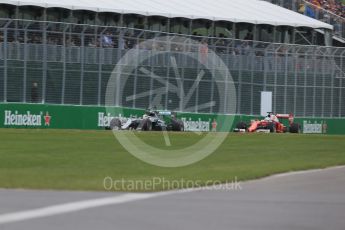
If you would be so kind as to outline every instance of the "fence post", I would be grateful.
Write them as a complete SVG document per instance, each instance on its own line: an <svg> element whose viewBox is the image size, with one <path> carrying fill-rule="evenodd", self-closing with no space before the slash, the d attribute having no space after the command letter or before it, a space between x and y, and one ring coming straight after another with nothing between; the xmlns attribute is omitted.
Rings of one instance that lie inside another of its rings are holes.
<svg viewBox="0 0 345 230"><path fill-rule="evenodd" d="M80 51L80 64L81 68L80 75L80 91L79 96L80 96L79 100L79 104L82 105L83 105L83 99L84 83L84 79L85 57L85 34L86 26L83 26L83 31L82 29L81 37Z"/></svg>
<svg viewBox="0 0 345 230"><path fill-rule="evenodd" d="M238 107L238 113L241 114L242 114L241 103L242 97L241 99L242 83L242 57L240 53L237 56L235 53L235 58L238 58L238 74L239 72L238 81L238 93L237 97L238 101L237 103ZM235 41L236 43L236 40Z"/></svg>
<svg viewBox="0 0 345 230"><path fill-rule="evenodd" d="M169 78L170 74L171 60L172 49L171 48L171 40L168 36L166 37L167 41L167 49L168 53L167 64L166 81L166 89L165 106L164 104L165 108L163 109L167 109L168 108L169 88ZM152 88L151 89L152 91Z"/></svg>
<svg viewBox="0 0 345 230"><path fill-rule="evenodd" d="M331 73L331 106L330 117L334 118L333 117L334 109L334 79L336 75L335 72L335 68L332 68ZM336 62L335 57L336 59L337 48L336 51L335 51L331 54L332 56L331 55L333 65L332 66L336 67Z"/></svg>
<svg viewBox="0 0 345 230"><path fill-rule="evenodd" d="M183 111L184 110L184 106L183 99L185 94L184 89L185 73L186 75L185 70L188 66L188 62L190 62L189 56L187 55L183 55L183 63L184 65L182 69L181 67L180 84L180 92L179 90L180 96L179 107L179 111ZM191 41L192 38L188 37L190 38L186 38L186 39L183 44L184 44L184 52L190 52L189 48L192 46ZM191 55L190 53L189 55Z"/></svg>
<svg viewBox="0 0 345 230"><path fill-rule="evenodd" d="M42 82L42 103L45 103L46 99L46 93L47 75L47 25L44 21L43 26L44 27L43 34L43 65Z"/></svg>
<svg viewBox="0 0 345 230"><path fill-rule="evenodd" d="M97 61L98 59L98 88L97 101L98 105L101 105L101 93L102 87L101 89L102 83L102 68L100 56L100 50L101 48L97 46L98 44L97 40L99 39L97 35L98 28L96 25L94 28L94 46L93 48L95 52L93 52L94 56L92 65L93 64L97 65ZM97 59L97 54L98 54L98 58Z"/></svg>
<svg viewBox="0 0 345 230"><path fill-rule="evenodd" d="M7 89L8 71L8 28L7 28L11 21L10 21L8 22L7 22L4 28L4 86L3 84L4 90L4 102L7 102Z"/></svg>
<svg viewBox="0 0 345 230"><path fill-rule="evenodd" d="M303 98L304 96L303 111L303 116L306 117L306 107L307 99L306 101L307 93L307 69L306 67L308 59L307 56L308 58L308 53L305 53L304 56L304 88L303 92L304 94Z"/></svg>
<svg viewBox="0 0 345 230"><path fill-rule="evenodd" d="M213 62L211 66L212 70L212 76L213 76L211 80L211 93L210 102L212 103L214 100L214 88L216 87L215 82L214 76L216 76L216 67L215 69L217 63L216 62L216 58L218 54L216 53L217 51L217 45L215 41L214 44L214 48L212 56L213 56L212 61ZM214 112L213 106L210 106L210 108L209 112L212 113ZM225 82L225 89L227 88L227 86L228 82L226 80ZM226 113L226 109L225 104L224 102L224 113ZM227 95L227 91L228 90L224 90L225 94L223 95ZM220 106L219 104L219 110L221 107ZM222 72L224 71L222 70L221 70Z"/></svg>
<svg viewBox="0 0 345 230"><path fill-rule="evenodd" d="M136 100L137 90L138 74L138 70L140 63L140 51L138 45L136 48L132 48L132 52L134 50L136 53L136 59L137 57L136 64L138 65L136 69L135 67L135 78L133 84L133 95L134 97L132 107L135 108L136 108L136 104L137 98ZM121 56L121 52L122 52L119 48L118 50L118 56ZM122 32L120 32L120 36L123 36Z"/></svg>
<svg viewBox="0 0 345 230"><path fill-rule="evenodd" d="M250 103L251 107L250 110L250 114L253 115L254 113L254 80L255 74L254 76L255 60L255 52L254 48L255 46L253 41L251 49L247 55L249 55L252 57L248 60L252 60L250 61L251 63L251 90Z"/></svg>
<svg viewBox="0 0 345 230"><path fill-rule="evenodd" d="M324 113L325 101L325 80L326 76L325 75L326 71L325 68L326 70L325 63L327 62L327 58L325 54L324 54L323 58L322 71L322 96L321 113L321 117L324 117Z"/></svg>
<svg viewBox="0 0 345 230"><path fill-rule="evenodd" d="M273 46L274 64L274 84L273 101L273 111L278 112L277 109L277 89L278 73L278 54L279 48L277 49Z"/></svg>
<svg viewBox="0 0 345 230"><path fill-rule="evenodd" d="M264 73L263 78L263 91L267 91L267 74L268 64L267 51L266 49L262 51L263 53L263 69Z"/></svg>
<svg viewBox="0 0 345 230"><path fill-rule="evenodd" d="M284 48L285 55L284 53L285 61L285 73L284 90L284 104L283 109L284 107L284 111L285 115L286 113L290 113L292 111L288 111L287 108L287 99L288 83L289 71L288 66L289 62L288 64L289 58L288 51L287 47L285 50Z"/></svg>
<svg viewBox="0 0 345 230"><path fill-rule="evenodd" d="M23 102L26 103L27 101L27 95L26 97L27 91L27 65L28 55L27 38L27 31L28 25L27 25L24 30L24 57L23 78Z"/></svg>
<svg viewBox="0 0 345 230"><path fill-rule="evenodd" d="M339 117L342 117L342 107L343 109L342 102L342 92L343 88L342 83L345 76L345 73L342 71L339 81ZM344 58L345 50L341 53L340 57L341 55L341 65L339 66L343 67L344 63Z"/></svg>
<svg viewBox="0 0 345 230"><path fill-rule="evenodd" d="M316 51L314 54L314 61L313 70L314 68L313 77L313 103L312 116L316 117L315 116L316 110L316 93L317 89L316 85L317 73L316 75L318 66L317 64L317 60L318 60L316 55Z"/></svg>
<svg viewBox="0 0 345 230"><path fill-rule="evenodd" d="M299 56L298 53L299 49L297 47L297 51L296 49L295 46L293 50L294 54L294 71L295 69L294 76L295 76L294 81L294 109L293 113L296 117L297 111L297 88L298 71L297 65L299 60Z"/></svg>
<svg viewBox="0 0 345 230"><path fill-rule="evenodd" d="M68 25L64 28L63 33L62 50L62 64L63 66L62 81L61 100L61 103L64 104L65 104L65 94L66 72L66 60L67 62L66 55L66 31L69 29L70 25L70 24L66 24Z"/></svg>

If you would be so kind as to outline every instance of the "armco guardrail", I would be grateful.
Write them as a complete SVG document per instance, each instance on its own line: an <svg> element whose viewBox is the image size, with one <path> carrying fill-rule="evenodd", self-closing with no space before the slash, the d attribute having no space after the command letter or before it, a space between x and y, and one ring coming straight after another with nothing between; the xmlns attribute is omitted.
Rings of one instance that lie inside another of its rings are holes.
<svg viewBox="0 0 345 230"><path fill-rule="evenodd" d="M112 113L107 112L105 107L74 106L62 105L34 104L2 103L0 106L0 128L28 128L51 129L70 129L93 130L100 130L105 129L112 117L122 116L125 117L138 116L143 116L144 110L123 108L111 108ZM237 122L242 121L249 122L254 119L261 119L260 117L241 115L228 115L181 113L176 115L185 122L186 131L212 131L212 124L215 120L217 124L216 131L223 131L227 132L232 131ZM345 118L339 118L335 119L327 118L296 118L295 122L300 123L304 133L333 134L340 134L345 135ZM223 129L229 125L221 124L225 121L234 121L231 128Z"/></svg>

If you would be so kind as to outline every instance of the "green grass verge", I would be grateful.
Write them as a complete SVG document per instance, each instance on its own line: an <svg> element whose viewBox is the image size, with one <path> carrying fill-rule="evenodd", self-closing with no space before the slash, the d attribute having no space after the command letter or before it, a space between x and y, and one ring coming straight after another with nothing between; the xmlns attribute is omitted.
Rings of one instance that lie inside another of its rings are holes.
<svg viewBox="0 0 345 230"><path fill-rule="evenodd" d="M68 190L91 190L104 191L103 182L104 178L108 176L115 180L124 178L126 180L152 180L152 178L163 178L167 181L178 180L189 180L198 181L204 184L209 180L227 182L234 180L248 180L288 171L322 168L339 165L345 165L345 136L273 134L252 134L248 135L236 134L231 134L215 153L201 161L190 166L179 168L163 168L149 165L137 159L127 152L116 140L110 131L82 131L68 130L0 129L0 187L5 188L49 189ZM186 144L186 140L190 140L193 144L199 137L190 133L170 133L175 148L180 143ZM137 135L148 143L157 141L163 135L159 133L138 133ZM155 186L152 190L172 189L179 185L165 186ZM126 190L137 191L144 190L125 187L117 190Z"/></svg>

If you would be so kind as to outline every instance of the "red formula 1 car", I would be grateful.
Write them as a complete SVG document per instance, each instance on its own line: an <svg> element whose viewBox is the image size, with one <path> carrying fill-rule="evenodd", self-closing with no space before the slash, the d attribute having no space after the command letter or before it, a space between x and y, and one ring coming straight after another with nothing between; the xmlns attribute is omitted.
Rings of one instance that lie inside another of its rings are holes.
<svg viewBox="0 0 345 230"><path fill-rule="evenodd" d="M249 124L248 124L244 122L239 122L234 130L236 132L258 132L283 133L287 132L294 133L299 133L300 131L300 126L298 123L294 123L294 118L293 114L275 114L271 112L269 112L267 116L262 120L254 120ZM285 126L279 119L288 119L289 127Z"/></svg>

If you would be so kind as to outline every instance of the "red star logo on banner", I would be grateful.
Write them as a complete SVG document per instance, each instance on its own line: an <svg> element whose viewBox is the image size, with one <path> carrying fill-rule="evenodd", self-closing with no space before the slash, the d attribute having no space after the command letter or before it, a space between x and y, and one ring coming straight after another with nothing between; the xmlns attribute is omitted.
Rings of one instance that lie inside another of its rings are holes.
<svg viewBox="0 0 345 230"><path fill-rule="evenodd" d="M47 111L45 117L44 115L45 122L45 126L50 126L51 117Z"/></svg>

